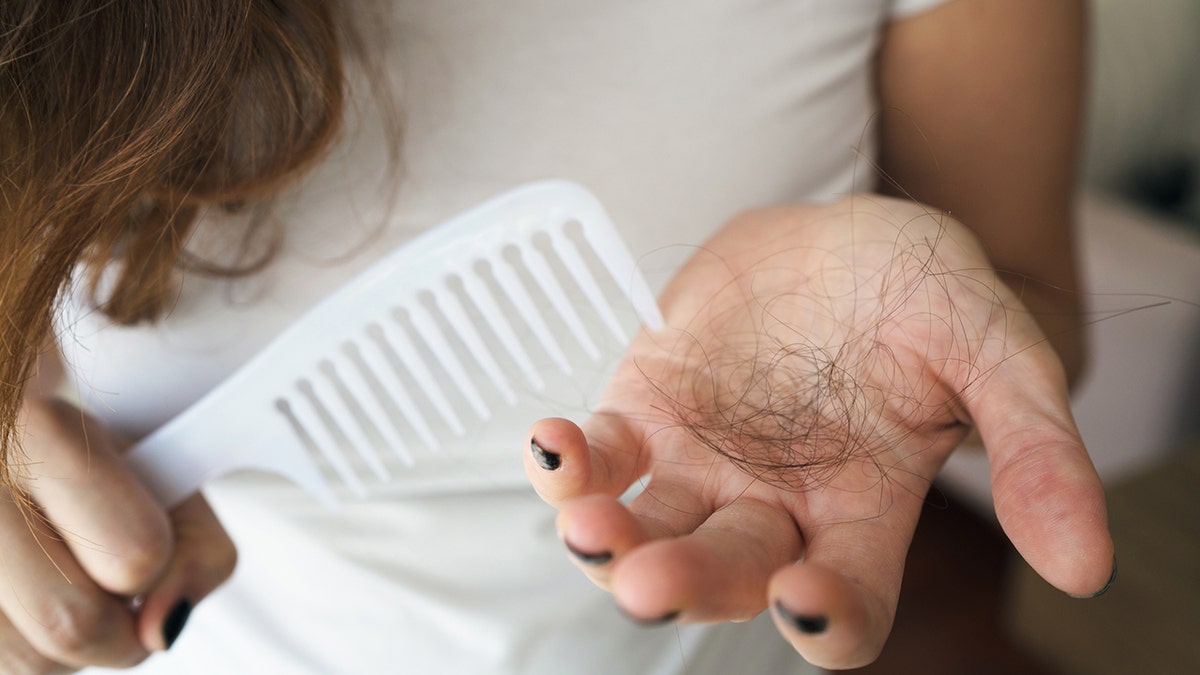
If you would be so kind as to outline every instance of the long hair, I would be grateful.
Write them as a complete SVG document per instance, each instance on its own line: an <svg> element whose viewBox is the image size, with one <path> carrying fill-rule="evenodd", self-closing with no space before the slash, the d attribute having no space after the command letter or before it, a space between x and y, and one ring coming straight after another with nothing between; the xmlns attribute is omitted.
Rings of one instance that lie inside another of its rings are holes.
<svg viewBox="0 0 1200 675"><path fill-rule="evenodd" d="M345 88L342 58L350 32L333 0L4 0L0 5L0 234L4 249L0 275L0 483L9 484L19 438L16 422L27 382L40 350L50 337L55 306L77 268L96 295L102 271L112 275L96 305L116 321L127 324L156 319L168 308L189 231L202 208L245 209L261 203L321 157L340 126Z"/></svg>

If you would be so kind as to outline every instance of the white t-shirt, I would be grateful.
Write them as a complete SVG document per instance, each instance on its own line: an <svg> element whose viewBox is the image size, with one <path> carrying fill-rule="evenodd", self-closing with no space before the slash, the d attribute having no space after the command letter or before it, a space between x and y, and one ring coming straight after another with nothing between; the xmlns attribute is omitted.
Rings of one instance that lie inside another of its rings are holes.
<svg viewBox="0 0 1200 675"><path fill-rule="evenodd" d="M765 204L828 199L873 187L872 64L881 27L890 17L919 11L945 0L710 0L703 3L518 0L502 3L396 0L387 18L391 39L380 47L405 116L401 183L390 211L383 196L384 141L368 100L353 107L345 140L316 172L287 195L279 215L288 223L284 250L268 270L244 281L186 277L174 312L156 327L114 328L79 301L62 315L63 349L86 405L109 423L136 436L165 422L223 379L307 308L397 244L484 198L525 181L557 176L584 184L601 199L656 286L686 254L738 210ZM633 625L571 565L553 530L554 512L532 493L520 468L527 426L548 413L582 418L599 377L563 402L532 396L438 453L419 453L413 468L393 467L400 479L335 513L274 476L244 475L214 481L206 492L240 549L239 569L230 583L197 607L176 647L138 670L147 673L785 673L806 669L764 616L739 625L644 628Z"/></svg>

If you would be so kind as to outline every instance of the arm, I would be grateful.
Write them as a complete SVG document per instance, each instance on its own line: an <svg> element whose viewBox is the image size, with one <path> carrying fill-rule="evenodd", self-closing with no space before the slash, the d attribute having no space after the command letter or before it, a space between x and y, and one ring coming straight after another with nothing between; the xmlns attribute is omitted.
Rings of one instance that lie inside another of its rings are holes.
<svg viewBox="0 0 1200 675"><path fill-rule="evenodd" d="M1085 69L1085 16L1083 0L959 0L887 27L880 53L878 83L882 109L881 162L889 181L884 190L945 209L976 232L996 269L1004 272L1055 346L1071 380L1078 376L1084 365L1084 343L1080 326L1079 291L1072 233L1073 205Z"/></svg>

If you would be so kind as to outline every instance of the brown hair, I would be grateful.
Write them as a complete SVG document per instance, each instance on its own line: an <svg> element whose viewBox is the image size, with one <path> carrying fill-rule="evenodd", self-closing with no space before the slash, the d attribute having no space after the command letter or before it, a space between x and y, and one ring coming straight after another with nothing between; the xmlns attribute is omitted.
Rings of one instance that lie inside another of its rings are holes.
<svg viewBox="0 0 1200 675"><path fill-rule="evenodd" d="M208 206L234 210L259 204L319 158L340 126L345 88L341 55L352 34L332 0L6 0L0 4L0 221L4 252L0 278L0 484L11 481L12 453L19 443L16 422L27 380L50 333L55 304L80 264L100 308L118 322L133 323L158 318L168 307L185 242L199 210ZM115 282L97 297L101 272L111 266Z"/></svg>

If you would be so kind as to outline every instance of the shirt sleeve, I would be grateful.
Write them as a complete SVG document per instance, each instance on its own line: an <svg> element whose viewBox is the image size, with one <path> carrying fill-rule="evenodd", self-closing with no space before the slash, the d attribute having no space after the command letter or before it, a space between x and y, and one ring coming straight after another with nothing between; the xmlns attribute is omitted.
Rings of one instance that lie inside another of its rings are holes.
<svg viewBox="0 0 1200 675"><path fill-rule="evenodd" d="M953 0L889 0L889 16L894 19L912 16L940 5L948 3Z"/></svg>

